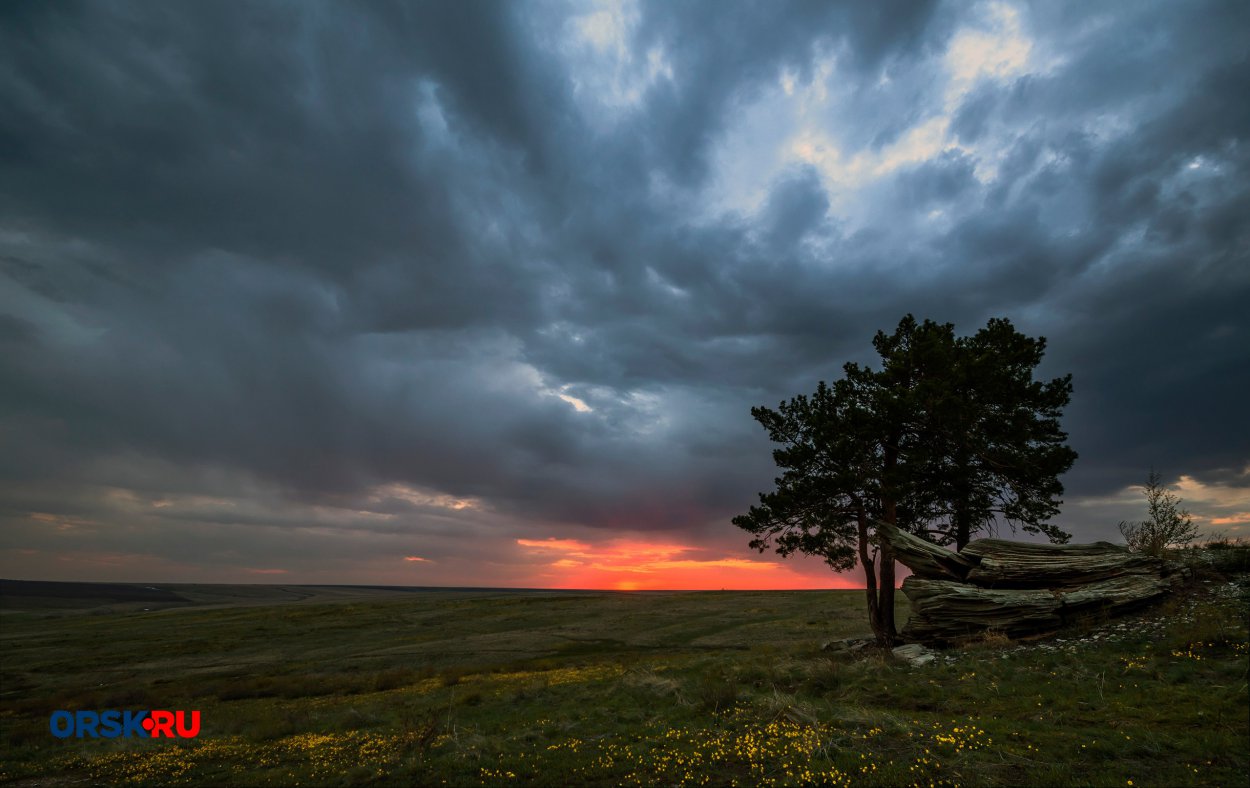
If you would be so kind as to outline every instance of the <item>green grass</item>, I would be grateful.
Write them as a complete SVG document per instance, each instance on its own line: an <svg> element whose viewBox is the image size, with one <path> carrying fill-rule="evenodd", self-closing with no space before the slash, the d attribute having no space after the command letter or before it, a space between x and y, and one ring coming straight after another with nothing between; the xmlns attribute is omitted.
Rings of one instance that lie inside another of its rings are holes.
<svg viewBox="0 0 1250 788"><path fill-rule="evenodd" d="M303 785L431 784L646 785L658 784L1057 785L1240 785L1250 767L1246 598L1181 600L1159 613L1169 623L1161 633L1113 643L1007 651L993 641L956 651L954 662L911 668L880 654L832 657L819 648L828 639L866 634L862 592L722 592L671 594L405 594L243 603L97 615L4 613L0 630L0 782L22 785L71 783ZM61 709L200 709L204 728L196 740L58 740L47 730L50 711Z"/></svg>

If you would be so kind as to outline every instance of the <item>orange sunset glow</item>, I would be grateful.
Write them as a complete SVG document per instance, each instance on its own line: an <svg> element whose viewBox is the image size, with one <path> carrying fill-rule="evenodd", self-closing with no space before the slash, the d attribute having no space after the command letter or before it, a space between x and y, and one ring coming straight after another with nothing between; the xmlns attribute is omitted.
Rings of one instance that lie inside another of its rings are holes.
<svg viewBox="0 0 1250 788"><path fill-rule="evenodd" d="M863 587L855 578L836 574L816 561L778 562L717 555L706 549L678 544L620 540L595 545L577 540L551 538L546 540L516 539L517 545L538 557L548 559L538 577L543 587L570 589L604 589L624 591L664 590L795 590Z"/></svg>

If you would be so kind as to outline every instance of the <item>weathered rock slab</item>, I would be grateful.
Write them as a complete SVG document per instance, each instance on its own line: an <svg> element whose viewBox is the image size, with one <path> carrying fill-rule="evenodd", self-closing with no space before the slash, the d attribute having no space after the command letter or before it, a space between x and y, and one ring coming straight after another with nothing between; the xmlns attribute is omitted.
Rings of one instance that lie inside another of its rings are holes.
<svg viewBox="0 0 1250 788"><path fill-rule="evenodd" d="M976 566L979 560L970 559L949 549L932 543L885 523L878 523L876 530L877 538L889 546L898 560L911 569L914 576L931 579L963 581Z"/></svg>
<svg viewBox="0 0 1250 788"><path fill-rule="evenodd" d="M1106 542L1075 545L1030 544L997 539L982 539L970 543L957 554L977 562L964 578L966 582L982 586L1000 588L1031 588L1055 586L1071 586L1096 582L1126 575L1161 575L1166 569L1162 560L1130 551L1125 547Z"/></svg>
<svg viewBox="0 0 1250 788"><path fill-rule="evenodd" d="M877 539L914 573L903 582L902 590L911 603L911 615L900 636L907 640L938 644L967 638L990 630L1015 638L1052 632L1079 617L1093 613L1118 614L1160 598L1179 586L1186 574L1179 565L1106 542L1078 545L1041 545L994 539L977 540L956 553L885 523L876 524Z"/></svg>
<svg viewBox="0 0 1250 788"><path fill-rule="evenodd" d="M1141 574L1118 577L1072 589L1056 591L1062 601L1062 611L1066 620L1092 611L1105 612L1113 615L1133 609L1176 590L1183 577L1178 572L1165 577Z"/></svg>
<svg viewBox="0 0 1250 788"><path fill-rule="evenodd" d="M1049 633L1090 613L1120 614L1164 596L1176 587L1179 576L1167 578L1145 575L1128 575L1069 589L989 589L956 582L908 577L901 588L911 603L911 616L900 634L904 639L928 643L947 643L990 631L997 631L1013 638Z"/></svg>
<svg viewBox="0 0 1250 788"><path fill-rule="evenodd" d="M944 643L972 636L988 630L998 630L1011 637L1058 629L1064 623L1060 614L1061 600L1057 595L1046 589L1002 590L986 589L953 581L925 579L913 576L903 581L902 590L911 603L911 615L900 635L906 640L927 643Z"/></svg>

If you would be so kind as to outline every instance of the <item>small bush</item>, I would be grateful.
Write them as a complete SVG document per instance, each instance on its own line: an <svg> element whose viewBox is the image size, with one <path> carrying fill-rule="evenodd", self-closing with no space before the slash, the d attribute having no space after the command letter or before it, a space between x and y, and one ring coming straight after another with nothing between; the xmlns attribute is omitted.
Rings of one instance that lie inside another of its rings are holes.
<svg viewBox="0 0 1250 788"><path fill-rule="evenodd" d="M1145 490L1148 505L1149 519L1138 522L1121 521L1119 529L1130 549L1135 551L1157 556L1162 556L1168 547L1187 547L1197 536L1197 526L1188 512L1179 508L1181 499L1163 486L1160 475L1152 470L1149 475Z"/></svg>

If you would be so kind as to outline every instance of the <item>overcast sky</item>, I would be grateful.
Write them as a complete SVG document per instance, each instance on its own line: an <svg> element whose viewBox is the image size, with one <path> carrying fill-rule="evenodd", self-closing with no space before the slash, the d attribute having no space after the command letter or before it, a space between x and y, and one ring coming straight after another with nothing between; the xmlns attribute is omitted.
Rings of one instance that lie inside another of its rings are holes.
<svg viewBox="0 0 1250 788"><path fill-rule="evenodd" d="M1230 2L847 3L321 3L299 2L4 3L0 8L0 575L7 578L586 587L814 587L859 584L819 564L755 554L730 521L772 486L771 446L748 409L812 390L849 360L872 361L870 338L908 313L953 323L966 335L998 315L1049 341L1043 376L1073 373L1074 396L1063 422L1078 453L1058 522L1082 542L1117 537L1116 522L1146 514L1139 485L1154 466L1208 529L1250 536L1250 3Z"/></svg>

